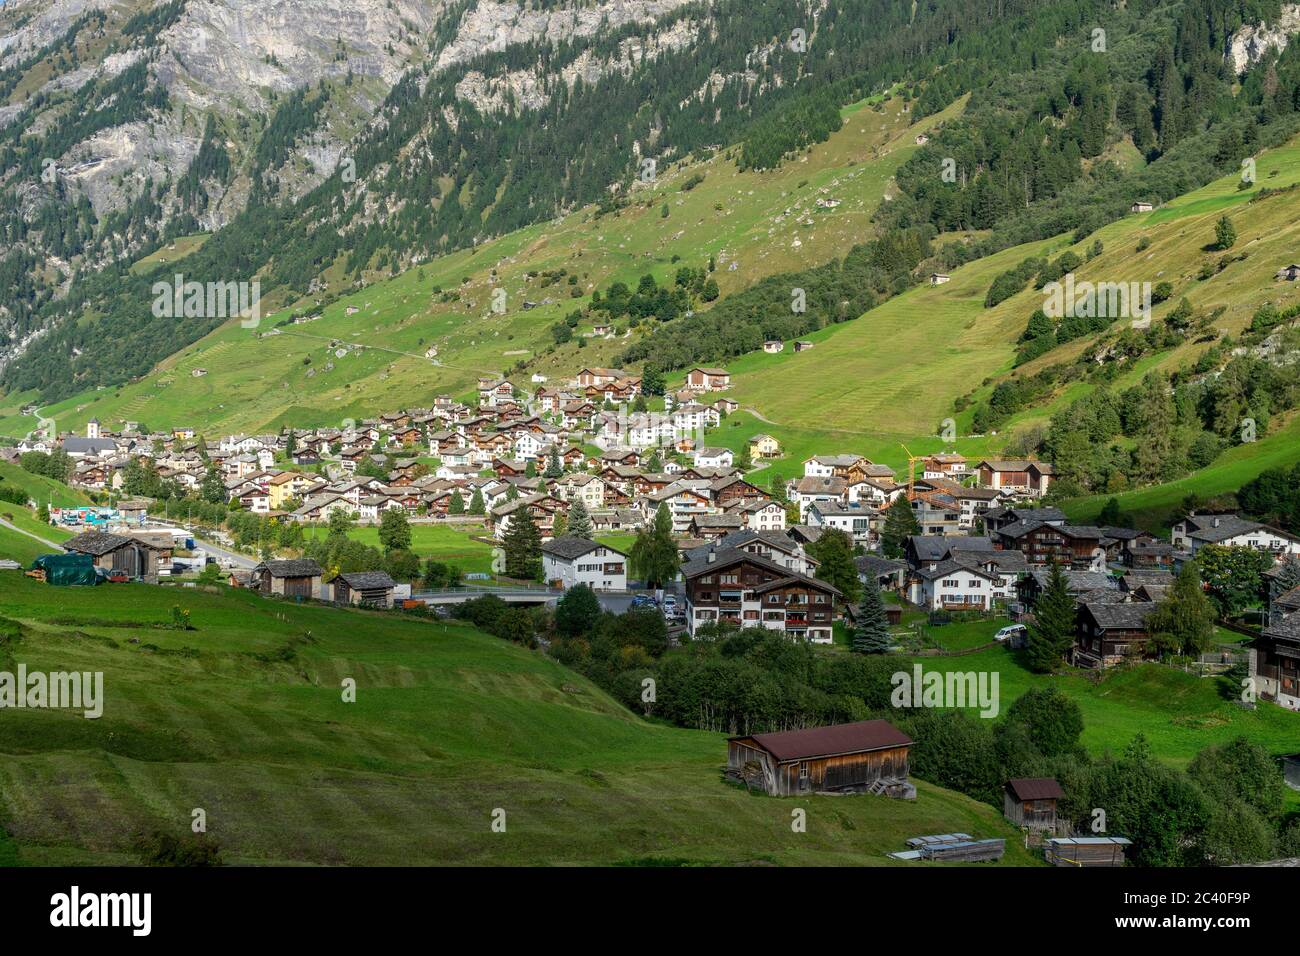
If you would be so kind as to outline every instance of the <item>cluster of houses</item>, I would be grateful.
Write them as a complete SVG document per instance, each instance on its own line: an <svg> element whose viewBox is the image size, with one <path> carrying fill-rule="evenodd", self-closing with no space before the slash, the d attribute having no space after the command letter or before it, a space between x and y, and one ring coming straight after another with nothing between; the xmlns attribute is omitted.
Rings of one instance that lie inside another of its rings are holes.
<svg viewBox="0 0 1300 956"><path fill-rule="evenodd" d="M913 459L905 481L890 468L854 454L813 456L777 495L757 485L730 449L707 445L705 434L738 406L718 393L730 385L725 369L693 368L682 391L666 396L664 412L627 412L627 401L640 395L641 379L618 369L588 367L563 386L539 382L530 394L506 379L481 379L475 408L442 396L429 408L405 409L336 428L285 430L275 435L227 435L214 447L201 445L192 428L143 435L129 422L112 434L92 420L85 435L31 438L13 451L63 449L75 463L72 481L90 488L117 489L131 459L147 461L165 478L197 492L215 467L227 498L250 512L301 522L325 522L336 511L373 523L389 508L432 519L469 511L480 515L490 534L502 539L525 508L543 537L544 577L564 588L582 582L602 591L627 589L627 556L611 547L556 534L557 523L581 500L597 535L639 530L666 508L681 555L687 630L720 623L768 627L807 641L828 643L841 608L841 593L817 576L818 563L806 549L830 528L845 532L860 549L859 572L926 610L1031 613L1053 562L1062 568L1079 611L1074 663L1104 668L1145 651L1146 620L1167 591L1180 564L1207 544L1247 546L1279 555L1300 552L1300 541L1287 533L1229 514L1192 514L1174 527L1169 542L1137 529L1073 525L1058 509L1039 506L1053 479L1052 464L1031 459L972 459L950 452ZM1256 654L1261 694L1300 708L1300 595L1284 595ZM120 536L88 531L70 544L101 561L146 577L169 557L145 532ZM879 557L889 507L901 497L909 503L921 533L911 538L900 561ZM762 433L749 440L754 461L781 456L780 442ZM272 591L278 578L269 565L264 573Z"/></svg>
<svg viewBox="0 0 1300 956"><path fill-rule="evenodd" d="M1258 549L1276 557L1273 576L1285 556L1300 554L1300 537L1234 514L1192 513L1173 527L1170 541L1161 541L1148 532L1127 528L1071 525L1059 509L1012 506L994 508L983 514L983 535L917 535L907 541L905 559L891 562L871 555L857 559L861 577L871 576L918 606L934 611L988 611L998 604L1018 613L1029 613L1046 586L1053 562L1062 569L1068 590L1076 603L1078 629L1071 662L1082 667L1105 668L1146 653L1150 636L1145 622L1167 593L1180 566L1206 545ZM1255 648L1257 687L1261 696L1293 709L1300 709L1300 613L1300 588L1275 597L1269 622Z"/></svg>
<svg viewBox="0 0 1300 956"><path fill-rule="evenodd" d="M616 369L582 368L567 386L540 385L530 395L506 379L480 379L476 408L441 396L428 408L406 409L334 428L284 430L278 434L224 436L214 447L198 438L193 428L174 428L164 433L142 431L137 422L124 422L120 431L107 432L93 419L82 436L37 433L6 452L14 458L27 451L65 452L73 463L68 483L89 490L121 491L131 462L145 463L186 492L200 492L211 468L216 468L227 498L250 512L306 522L325 521L334 510L345 510L365 521L377 521L384 509L401 508L413 514L446 516L458 494L466 506L477 495L483 500L492 529L503 534L516 507L529 507L546 525L575 498L582 498L603 531L640 526L647 509L630 504L675 482L686 482L693 491L679 503L683 523L697 513L724 511L765 527L784 511L744 508L756 494L739 495L724 482L739 475L731 450L703 446L702 434L737 407L735 402L709 394L730 386L726 370L699 367L688 373L685 388L666 397L665 412L628 413L626 403L641 394L641 378ZM563 482L535 477L557 459L568 476ZM779 443L762 435L760 456L779 455ZM722 526L740 526L729 518Z"/></svg>
<svg viewBox="0 0 1300 956"><path fill-rule="evenodd" d="M920 528L927 535L962 535L977 529L987 513L1010 502L1042 497L1049 489L1053 473L1051 464L1034 460L970 460L956 453L938 453L919 459L920 476L912 475L907 482L898 481L892 469L857 455L816 456L804 462L804 475L791 481L787 489L789 500L797 505L801 522L814 527L833 527L848 533L855 542L869 549L877 547L888 509L898 497L906 495Z"/></svg>

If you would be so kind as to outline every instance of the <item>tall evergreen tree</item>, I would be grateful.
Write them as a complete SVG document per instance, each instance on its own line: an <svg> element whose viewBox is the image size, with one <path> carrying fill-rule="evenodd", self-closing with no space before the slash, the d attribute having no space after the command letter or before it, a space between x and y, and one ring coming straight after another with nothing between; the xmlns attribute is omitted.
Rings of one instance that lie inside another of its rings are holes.
<svg viewBox="0 0 1300 956"><path fill-rule="evenodd" d="M507 575L518 579L535 580L539 578L541 573L541 535L534 519L527 506L520 506L511 513L509 526L503 539L503 545Z"/></svg>
<svg viewBox="0 0 1300 956"><path fill-rule="evenodd" d="M1069 593L1065 575L1054 560L1050 566L1047 585L1034 606L1034 621L1029 629L1027 653L1031 668L1038 673L1050 672L1061 664L1073 643L1076 631L1076 612L1074 600Z"/></svg>
<svg viewBox="0 0 1300 956"><path fill-rule="evenodd" d="M550 478L558 478L562 476L564 472L563 465L559 456L558 449L553 445L550 450L545 471L545 477Z"/></svg>
<svg viewBox="0 0 1300 956"><path fill-rule="evenodd" d="M593 524L588 511L583 501L579 497L571 503L568 516L568 535L592 541L594 534Z"/></svg>
<svg viewBox="0 0 1300 956"><path fill-rule="evenodd" d="M480 516L485 514L485 504L481 489L476 489L472 496L469 507L469 515Z"/></svg>
<svg viewBox="0 0 1300 956"><path fill-rule="evenodd" d="M874 577L869 574L862 591L862 597L858 606L852 640L852 650L857 653L872 654L882 654L888 652L891 642L888 621L882 594Z"/></svg>

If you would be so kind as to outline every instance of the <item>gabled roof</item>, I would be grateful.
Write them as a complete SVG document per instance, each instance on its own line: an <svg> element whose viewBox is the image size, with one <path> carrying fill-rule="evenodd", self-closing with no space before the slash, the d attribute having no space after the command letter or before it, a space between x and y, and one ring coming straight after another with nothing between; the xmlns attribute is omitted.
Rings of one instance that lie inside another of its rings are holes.
<svg viewBox="0 0 1300 956"><path fill-rule="evenodd" d="M1056 799L1063 798L1065 794L1059 783L1054 778L1015 778L1007 781L1006 786L1020 801L1046 799Z"/></svg>
<svg viewBox="0 0 1300 956"><path fill-rule="evenodd" d="M1202 542L1213 543L1263 530L1295 540L1294 536L1261 523L1244 519L1236 515L1217 515L1213 516L1196 516L1195 520L1196 528L1188 533L1188 537ZM1217 519L1218 525L1213 524Z"/></svg>
<svg viewBox="0 0 1300 956"><path fill-rule="evenodd" d="M962 571L990 580L997 580L998 576L971 562L960 562L949 559L936 564L934 568L923 568L916 571L916 576L926 580L936 580Z"/></svg>
<svg viewBox="0 0 1300 956"><path fill-rule="evenodd" d="M603 548L621 556L626 557L623 553L609 546L596 541L572 536L561 536L552 539L541 546L541 552L563 558L572 560L599 548Z"/></svg>
<svg viewBox="0 0 1300 956"><path fill-rule="evenodd" d="M802 760L910 746L913 740L885 720L869 720L852 723L790 731L758 734L730 739L738 741L752 740L755 745L771 754L778 762Z"/></svg>
<svg viewBox="0 0 1300 956"><path fill-rule="evenodd" d="M323 568L313 559L286 559L284 560L270 560L261 562L254 570L260 570L264 569L270 573L273 578L304 577L315 577L323 574Z"/></svg>
<svg viewBox="0 0 1300 956"><path fill-rule="evenodd" d="M994 552L992 538L981 536L963 536L913 535L908 540L919 561L937 561L942 560L954 552L961 551Z"/></svg>
<svg viewBox="0 0 1300 956"><path fill-rule="evenodd" d="M1145 627L1146 621L1157 605L1150 602L1108 603L1086 602L1080 604L1081 611L1090 615L1098 626L1104 629L1137 629Z"/></svg>
<svg viewBox="0 0 1300 956"><path fill-rule="evenodd" d="M64 550L73 552L98 556L109 553L129 542L127 538L93 530L84 532L63 543Z"/></svg>
<svg viewBox="0 0 1300 956"><path fill-rule="evenodd" d="M779 531L742 529L723 536L712 543L686 552L687 561L692 561L705 557L711 549L719 552L740 549L753 542L758 541L769 547L787 554L796 554L800 546L786 534Z"/></svg>
<svg viewBox="0 0 1300 956"><path fill-rule="evenodd" d="M395 582L387 572L379 571L369 571L365 572L354 572L339 574L336 579L344 581L351 590L364 590L387 589L395 587Z"/></svg>

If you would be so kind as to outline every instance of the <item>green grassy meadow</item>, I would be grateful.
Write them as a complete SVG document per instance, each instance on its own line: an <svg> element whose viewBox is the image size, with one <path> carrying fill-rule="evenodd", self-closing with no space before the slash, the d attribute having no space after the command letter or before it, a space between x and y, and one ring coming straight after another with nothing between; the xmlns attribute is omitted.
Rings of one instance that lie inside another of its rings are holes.
<svg viewBox="0 0 1300 956"><path fill-rule="evenodd" d="M1083 745L1095 756L1122 750L1138 732L1146 735L1156 756L1173 767L1183 768L1200 749L1243 736L1278 756L1295 752L1300 736L1300 715L1263 702L1252 712L1234 702L1239 689L1229 687L1226 678L1198 677L1169 666L1147 663L1108 672L1096 681L1094 672L1079 671L1060 676L1034 674L1026 667L1021 652L999 646L958 656L914 658L926 671L997 672L1003 712L1022 693L1037 687L1054 686L1077 702L1084 717ZM1006 620L994 620L972 624L958 624L929 628L939 645L949 650L961 650L988 642Z"/></svg>
<svg viewBox="0 0 1300 956"><path fill-rule="evenodd" d="M422 559L431 558L438 562L457 565L464 573L489 573L492 565L492 546L474 538L486 535L486 529L481 525L464 526L460 525L411 524L412 551ZM349 533L353 539L371 547L380 548L377 526L373 526L354 527ZM304 528L306 538L323 538L329 533L326 527Z"/></svg>
<svg viewBox="0 0 1300 956"><path fill-rule="evenodd" d="M230 864L326 865L505 864L885 864L908 836L953 830L1009 838L1004 866L1033 862L997 810L919 781L917 801L812 797L796 801L755 796L723 783L724 736L658 725L626 712L592 684L545 657L454 623L269 601L244 592L125 585L56 590L8 572L0 580L0 616L22 623L22 639L0 646L0 663L46 670L99 670L105 674L105 714L98 720L53 710L8 710L0 727L0 862L68 865L130 863L133 839L146 832L188 833L194 808L206 810L208 830ZM173 603L189 609L194 631L168 630ZM807 809L807 833L791 832L791 810ZM356 680L356 703L342 702L341 683ZM505 811L506 832L490 829L496 810Z"/></svg>

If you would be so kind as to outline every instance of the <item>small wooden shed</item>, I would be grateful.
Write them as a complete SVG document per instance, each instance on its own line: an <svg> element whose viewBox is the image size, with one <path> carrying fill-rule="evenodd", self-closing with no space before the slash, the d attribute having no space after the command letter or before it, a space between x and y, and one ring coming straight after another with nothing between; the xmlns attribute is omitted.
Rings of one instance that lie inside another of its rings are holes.
<svg viewBox="0 0 1300 956"><path fill-rule="evenodd" d="M267 560L257 565L251 572L248 586L264 594L300 599L315 599L318 595L324 570L315 560L309 559Z"/></svg>
<svg viewBox="0 0 1300 956"><path fill-rule="evenodd" d="M1042 830L1055 830L1057 822L1057 801L1065 795L1057 780L1050 778L1016 778L1007 781L1004 790L1004 816L1016 826Z"/></svg>
<svg viewBox="0 0 1300 956"><path fill-rule="evenodd" d="M386 572L378 571L339 574L333 581L334 602L371 607L392 607L395 582Z"/></svg>
<svg viewBox="0 0 1300 956"><path fill-rule="evenodd" d="M909 754L912 740L885 720L867 720L853 723L790 731L738 736L729 739L727 774L776 797L813 792L875 792L908 791Z"/></svg>

